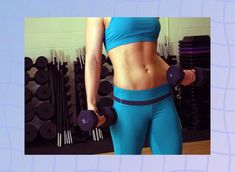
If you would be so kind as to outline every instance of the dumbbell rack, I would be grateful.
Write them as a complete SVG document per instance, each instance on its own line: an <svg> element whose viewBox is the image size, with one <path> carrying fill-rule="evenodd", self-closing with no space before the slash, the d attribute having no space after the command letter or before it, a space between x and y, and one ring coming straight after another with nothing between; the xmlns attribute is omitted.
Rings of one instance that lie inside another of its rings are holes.
<svg viewBox="0 0 235 172"><path fill-rule="evenodd" d="M48 60L43 56L39 56L36 60L35 65L30 57L25 57L25 114L25 139L26 143L31 143L38 139L51 140L55 138L56 125L53 122L55 112L54 108L50 101L52 91L51 90L48 83L49 82L48 67ZM32 75L35 71L34 77L30 77L30 72Z"/></svg>
<svg viewBox="0 0 235 172"><path fill-rule="evenodd" d="M67 104L70 99L70 95L66 93L68 92L71 86L67 85L69 78L66 74L68 70L66 66L68 63L57 61L56 57L49 63L46 57L41 56L36 59L35 65L29 56L25 58L25 83L26 87L25 96L26 105L25 112L25 118L26 124L25 129L26 143L35 143L37 138L44 141L49 140L53 140L57 137L57 146L60 147L64 144L72 144L72 137L70 129L71 127L70 117L73 115L70 111L70 105ZM33 95L39 99L40 99L40 104L36 106L35 100L31 105L31 89L40 84L39 88L37 90ZM35 74L32 79L27 71L31 70L38 69ZM38 129L41 137L38 138ZM40 60L42 68L40 67Z"/></svg>
<svg viewBox="0 0 235 172"><path fill-rule="evenodd" d="M202 86L197 86L193 85L187 86L181 86L181 94L182 98L181 107L181 115L182 123L183 127L193 130L209 129L210 125L210 79L208 79L207 83ZM179 41L179 62L183 69L192 69L195 67L199 67L207 69L211 68L210 67L210 37L205 35L206 36L188 36L183 38L183 40Z"/></svg>

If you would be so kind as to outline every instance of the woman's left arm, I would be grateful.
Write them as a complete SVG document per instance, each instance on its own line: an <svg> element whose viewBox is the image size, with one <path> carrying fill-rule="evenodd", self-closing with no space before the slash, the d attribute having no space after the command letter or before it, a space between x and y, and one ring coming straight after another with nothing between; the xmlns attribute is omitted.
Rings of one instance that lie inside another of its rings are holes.
<svg viewBox="0 0 235 172"><path fill-rule="evenodd" d="M185 76L181 83L182 85L186 86L191 84L196 80L195 71L194 69L190 70L184 70ZM169 65L157 54L156 53L156 58L158 58L159 62L160 60L165 72L167 72L167 71L169 67Z"/></svg>

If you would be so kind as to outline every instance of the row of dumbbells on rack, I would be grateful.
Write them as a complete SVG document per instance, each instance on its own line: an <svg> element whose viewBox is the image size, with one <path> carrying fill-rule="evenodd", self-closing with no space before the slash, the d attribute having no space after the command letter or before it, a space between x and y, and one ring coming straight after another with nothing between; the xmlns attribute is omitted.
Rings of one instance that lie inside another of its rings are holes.
<svg viewBox="0 0 235 172"><path fill-rule="evenodd" d="M198 36L186 36L181 40L179 42L179 63L183 69L197 69L197 66L201 68L203 72L200 75L206 76L207 79L201 84L199 84L200 86L193 84L187 87L181 86L181 98L182 96L181 105L181 116L183 127L184 127L190 130L201 130L210 128L210 36L206 35L202 35Z"/></svg>
<svg viewBox="0 0 235 172"><path fill-rule="evenodd" d="M67 74L68 68L66 67L67 63L57 59L55 56L49 63L47 57L41 56L36 59L35 64L30 57L25 57L25 120L25 138L27 143L35 141L38 137L38 131L39 131L41 138L45 140L51 140L57 138L57 146L62 147L62 142L65 144L72 144L72 137L70 129L71 128L70 117L72 116L71 107L68 103L71 97L68 93L70 89L70 85L68 85L69 78ZM29 76L33 74L33 77Z"/></svg>

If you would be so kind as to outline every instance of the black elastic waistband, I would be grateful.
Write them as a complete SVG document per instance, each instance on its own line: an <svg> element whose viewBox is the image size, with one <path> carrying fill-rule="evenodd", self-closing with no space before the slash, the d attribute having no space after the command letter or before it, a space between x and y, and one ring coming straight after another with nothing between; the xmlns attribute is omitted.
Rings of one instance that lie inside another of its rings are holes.
<svg viewBox="0 0 235 172"><path fill-rule="evenodd" d="M120 103L130 105L147 105L159 102L164 99L172 95L172 93L167 93L169 94L166 94L162 96L151 100L139 101L133 101L125 100L118 98L114 96L114 100Z"/></svg>

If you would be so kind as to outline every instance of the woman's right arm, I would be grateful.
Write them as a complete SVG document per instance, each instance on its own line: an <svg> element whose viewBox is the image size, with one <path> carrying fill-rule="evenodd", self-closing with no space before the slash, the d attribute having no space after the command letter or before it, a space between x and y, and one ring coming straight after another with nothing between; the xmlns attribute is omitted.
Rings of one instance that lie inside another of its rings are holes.
<svg viewBox="0 0 235 172"><path fill-rule="evenodd" d="M96 103L97 94L100 81L101 60L102 54L102 49L103 37L104 31L103 18L88 17L86 21L85 45L86 49L86 53L85 72L85 83L87 99L87 106L88 110L94 110L95 112L99 112L98 111ZM104 117L99 117L99 122L98 126L105 121Z"/></svg>

